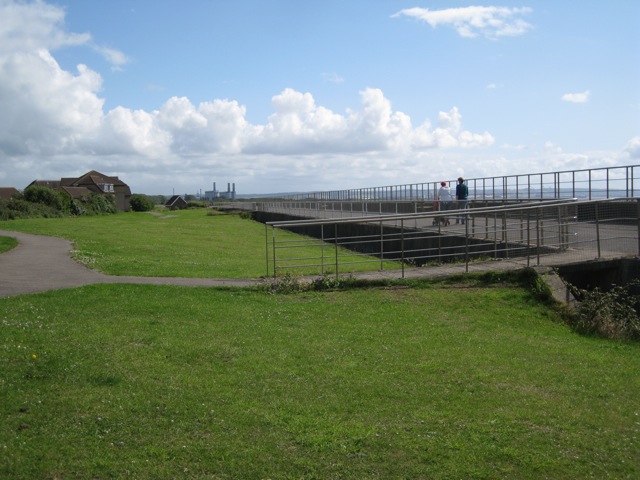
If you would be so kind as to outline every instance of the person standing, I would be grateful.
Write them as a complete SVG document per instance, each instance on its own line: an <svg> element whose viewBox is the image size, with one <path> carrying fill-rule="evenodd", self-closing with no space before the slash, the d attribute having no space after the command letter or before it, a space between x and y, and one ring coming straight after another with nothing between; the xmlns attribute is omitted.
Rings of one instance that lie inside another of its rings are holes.
<svg viewBox="0 0 640 480"><path fill-rule="evenodd" d="M464 181L463 177L458 177L458 183L456 186L456 199L458 203L457 207L461 210L466 210L468 202L468 188ZM459 215L456 221L456 224L460 223L465 224L466 215Z"/></svg>
<svg viewBox="0 0 640 480"><path fill-rule="evenodd" d="M441 181L441 186L438 191L438 196L439 206L440 211L447 211L451 209L452 202L453 198L450 189L445 181ZM447 217L442 217L440 222L444 225L449 225L449 221Z"/></svg>

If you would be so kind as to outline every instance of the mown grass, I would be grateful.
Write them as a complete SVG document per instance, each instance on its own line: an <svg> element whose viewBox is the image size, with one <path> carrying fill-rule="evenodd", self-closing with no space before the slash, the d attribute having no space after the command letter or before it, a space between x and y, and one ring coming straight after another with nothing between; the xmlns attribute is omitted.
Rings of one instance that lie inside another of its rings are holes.
<svg viewBox="0 0 640 480"><path fill-rule="evenodd" d="M10 237L6 237L0 236L0 253L2 253L10 250L14 248L18 245L18 243L15 238Z"/></svg>
<svg viewBox="0 0 640 480"><path fill-rule="evenodd" d="M505 478L639 478L640 470L640 345L576 335L531 291L504 274L433 281L395 282L384 288L278 294L266 289L223 289L136 285L100 285L0 299L0 478L24 479L147 478L270 478L274 479ZM78 249L103 266L131 262L133 272L150 271L156 254L144 254L144 244L163 244L157 251L167 252L185 235L183 261L155 258L156 270L188 271L187 260L215 262L230 252L236 262L263 257L264 243L243 243L248 232L265 227L231 216L209 218L189 212L168 219L139 214L87 219L38 220L0 223L0 229L56 234L76 241ZM202 255L202 243L215 246ZM190 239L206 226L207 234Z"/></svg>
<svg viewBox="0 0 640 480"><path fill-rule="evenodd" d="M152 214L132 212L106 216L70 217L59 219L39 219L17 220L0 222L0 229L57 236L73 241L75 246L74 257L87 266L112 275L229 278L259 278L267 273L265 225L236 215L210 215L203 209L196 209ZM322 254L320 246L304 246L296 250L296 255L308 259L318 259ZM379 269L381 265L378 261L353 265L352 271L369 271ZM289 271L295 274L321 274L320 267L301 268ZM301 237L285 231L280 231L279 238L299 241ZM330 249L325 273L331 273L332 258ZM398 268L399 264L392 262L383 262L386 269ZM349 261L349 257L342 249L343 261ZM321 264L319 260L305 262ZM268 275L273 275L272 266Z"/></svg>
<svg viewBox="0 0 640 480"><path fill-rule="evenodd" d="M0 300L1 341L0 396L0 478L566 478L636 478L640 473L640 346L574 335L521 287L504 285L495 288L422 282L413 286L271 296L256 290L215 289L122 285L101 285Z"/></svg>

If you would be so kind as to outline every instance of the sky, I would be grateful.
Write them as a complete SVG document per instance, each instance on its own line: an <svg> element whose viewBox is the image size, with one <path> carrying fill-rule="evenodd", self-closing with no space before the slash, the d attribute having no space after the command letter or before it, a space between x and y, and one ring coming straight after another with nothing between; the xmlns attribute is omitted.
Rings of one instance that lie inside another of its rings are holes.
<svg viewBox="0 0 640 480"><path fill-rule="evenodd" d="M0 187L24 188L34 180L78 176L92 170L121 178L136 194L195 194L234 183L239 195L333 190L473 178L640 164L640 3L636 0L525 0L519 1L377 0L0 0Z"/></svg>

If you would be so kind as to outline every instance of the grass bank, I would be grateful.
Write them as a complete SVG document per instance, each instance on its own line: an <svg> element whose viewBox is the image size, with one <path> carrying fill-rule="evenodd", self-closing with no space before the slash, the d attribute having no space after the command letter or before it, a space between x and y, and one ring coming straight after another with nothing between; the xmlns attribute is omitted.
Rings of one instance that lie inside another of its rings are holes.
<svg viewBox="0 0 640 480"><path fill-rule="evenodd" d="M255 290L214 289L124 285L101 285L0 300L0 410L3 420L0 430L0 477L17 479L50 478L543 478L634 478L640 475L640 346L576 336L520 286L422 283L407 287L274 295Z"/></svg>

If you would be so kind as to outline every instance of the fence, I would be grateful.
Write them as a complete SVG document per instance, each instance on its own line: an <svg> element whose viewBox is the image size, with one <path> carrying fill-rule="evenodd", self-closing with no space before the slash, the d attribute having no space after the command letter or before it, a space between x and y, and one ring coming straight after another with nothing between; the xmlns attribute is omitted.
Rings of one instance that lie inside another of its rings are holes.
<svg viewBox="0 0 640 480"><path fill-rule="evenodd" d="M339 274L395 268L403 279L407 270L445 264L461 266L468 272L470 264L489 260L506 259L515 260L523 266L542 265L558 265L602 258L615 258L640 254L640 215L638 199L579 200L568 199L515 204L508 203L454 211L375 215L266 223L266 249L267 275L276 278L285 271L300 274ZM465 219L464 224L445 224L445 218L452 219L459 217ZM296 236L286 234L284 230L300 234Z"/></svg>
<svg viewBox="0 0 640 480"><path fill-rule="evenodd" d="M622 197L626 198L633 197L640 191L640 165L623 166L517 175L487 177L466 179L470 200L515 200L573 198L592 200L605 198ZM431 182L340 190L279 195L277 201L345 202L406 201L432 201L436 199L441 180ZM445 181L452 187L458 182L454 179Z"/></svg>

